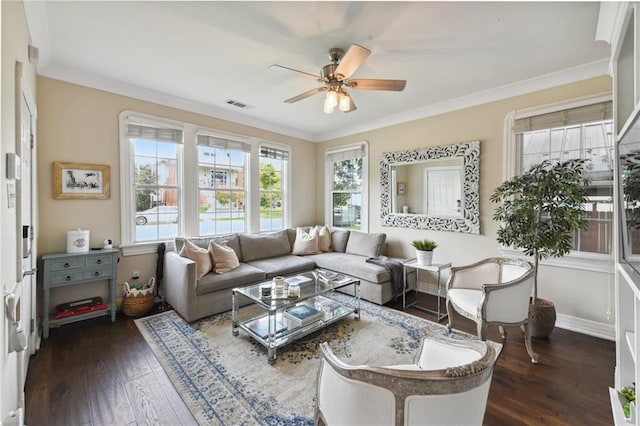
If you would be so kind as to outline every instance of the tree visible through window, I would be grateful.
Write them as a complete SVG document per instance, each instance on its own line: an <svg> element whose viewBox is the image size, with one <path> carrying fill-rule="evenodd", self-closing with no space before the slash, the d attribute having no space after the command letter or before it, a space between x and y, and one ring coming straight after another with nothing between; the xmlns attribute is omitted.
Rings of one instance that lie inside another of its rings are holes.
<svg viewBox="0 0 640 426"><path fill-rule="evenodd" d="M330 175L331 209L331 224L335 227L341 227L358 230L362 228L363 187L364 183L364 158L362 148L348 150L328 153L328 159Z"/></svg>
<svg viewBox="0 0 640 426"><path fill-rule="evenodd" d="M261 145L260 150L259 181L260 193L260 231L284 229L284 193L286 173L286 168L289 156L288 151Z"/></svg>

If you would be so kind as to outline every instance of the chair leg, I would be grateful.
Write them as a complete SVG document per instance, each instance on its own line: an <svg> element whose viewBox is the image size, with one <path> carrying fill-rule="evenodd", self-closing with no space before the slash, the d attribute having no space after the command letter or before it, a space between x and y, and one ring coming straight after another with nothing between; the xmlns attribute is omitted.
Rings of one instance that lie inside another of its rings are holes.
<svg viewBox="0 0 640 426"><path fill-rule="evenodd" d="M534 363L538 363L538 355L534 352L533 351L531 341L531 337L530 330L529 326L527 321L527 323L523 324L525 332L525 345L528 353L531 358L531 362Z"/></svg>
<svg viewBox="0 0 640 426"><path fill-rule="evenodd" d="M482 320L481 321L477 323L477 330L479 339L483 341L486 341L487 333L487 325L486 321Z"/></svg>
<svg viewBox="0 0 640 426"><path fill-rule="evenodd" d="M503 340L505 340L507 336L506 330L505 330L504 326L500 325L499 324L498 328L501 336Z"/></svg>
<svg viewBox="0 0 640 426"><path fill-rule="evenodd" d="M447 297L446 306L446 308L448 320L447 325L447 330L448 334L451 334L453 318L452 312L453 314L453 309L450 302Z"/></svg>

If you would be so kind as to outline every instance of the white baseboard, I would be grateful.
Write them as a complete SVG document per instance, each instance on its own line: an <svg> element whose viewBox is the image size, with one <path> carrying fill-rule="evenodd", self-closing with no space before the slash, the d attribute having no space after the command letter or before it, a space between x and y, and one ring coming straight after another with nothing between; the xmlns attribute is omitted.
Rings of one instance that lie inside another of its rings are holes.
<svg viewBox="0 0 640 426"><path fill-rule="evenodd" d="M562 314L557 314L556 323L556 327L608 340L615 341L615 328L613 324L608 324Z"/></svg>

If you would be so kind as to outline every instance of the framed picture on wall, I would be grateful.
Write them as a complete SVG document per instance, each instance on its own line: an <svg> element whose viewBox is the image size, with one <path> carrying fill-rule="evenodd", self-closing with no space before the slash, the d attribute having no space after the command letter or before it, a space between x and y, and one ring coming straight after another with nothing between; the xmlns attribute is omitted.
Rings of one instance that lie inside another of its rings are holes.
<svg viewBox="0 0 640 426"><path fill-rule="evenodd" d="M53 199L110 199L110 167L107 165L76 163L60 162L53 162Z"/></svg>
<svg viewBox="0 0 640 426"><path fill-rule="evenodd" d="M403 182L398 182L397 185L398 186L397 190L397 194L400 195L405 195L406 193L406 184Z"/></svg>

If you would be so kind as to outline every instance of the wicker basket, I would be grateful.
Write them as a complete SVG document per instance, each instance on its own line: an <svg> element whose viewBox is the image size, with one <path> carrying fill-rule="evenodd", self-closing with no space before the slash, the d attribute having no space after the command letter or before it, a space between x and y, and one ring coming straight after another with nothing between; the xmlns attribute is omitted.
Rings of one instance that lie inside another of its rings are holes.
<svg viewBox="0 0 640 426"><path fill-rule="evenodd" d="M154 288L155 280L152 278L149 283L149 288L142 290L130 289L129 284L125 282L125 291L122 304L122 310L125 315L132 317L138 317L147 314L153 307L155 303Z"/></svg>

